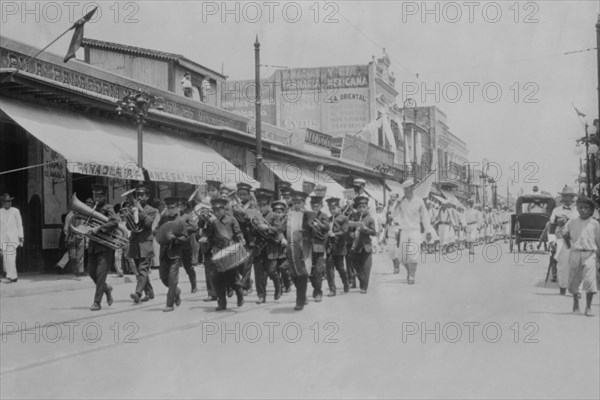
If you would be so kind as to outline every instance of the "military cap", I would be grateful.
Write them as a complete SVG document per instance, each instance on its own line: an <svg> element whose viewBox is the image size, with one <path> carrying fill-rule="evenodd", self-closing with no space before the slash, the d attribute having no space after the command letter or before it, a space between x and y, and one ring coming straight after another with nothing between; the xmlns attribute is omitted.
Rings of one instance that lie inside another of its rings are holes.
<svg viewBox="0 0 600 400"><path fill-rule="evenodd" d="M277 209L281 209L285 211L287 208L287 203L284 201L281 200L277 200L271 203L271 207L273 210Z"/></svg>
<svg viewBox="0 0 600 400"><path fill-rule="evenodd" d="M92 189L92 192L95 193L102 193L106 194L108 191L108 187L104 185L100 184L93 184L91 185Z"/></svg>
<svg viewBox="0 0 600 400"><path fill-rule="evenodd" d="M354 203L355 207L356 207L362 204L368 205L369 199L368 197L364 196L357 196L353 199L354 201Z"/></svg>
<svg viewBox="0 0 600 400"><path fill-rule="evenodd" d="M290 182L286 181L280 181L278 185L281 192L284 188L291 188L292 184Z"/></svg>
<svg viewBox="0 0 600 400"><path fill-rule="evenodd" d="M322 184L317 184L313 190L315 195L325 197L327 190L327 186L326 186Z"/></svg>
<svg viewBox="0 0 600 400"><path fill-rule="evenodd" d="M206 185L208 186L212 186L216 188L218 191L220 188L222 183L220 181L214 180L206 180Z"/></svg>
<svg viewBox="0 0 600 400"><path fill-rule="evenodd" d="M401 185L403 189L411 187L415 185L415 183L413 179L406 179Z"/></svg>
<svg viewBox="0 0 600 400"><path fill-rule="evenodd" d="M267 200L269 203L273 196L273 192L270 190L262 188L260 188L255 190L254 196L256 197L257 201L262 200Z"/></svg>
<svg viewBox="0 0 600 400"><path fill-rule="evenodd" d="M226 199L218 198L213 198L215 199L211 199L211 206L214 208L223 208L230 202Z"/></svg>
<svg viewBox="0 0 600 400"><path fill-rule="evenodd" d="M237 189L238 191L242 190L246 190L249 192L251 191L252 187L250 184L242 182L241 182L237 184Z"/></svg>
<svg viewBox="0 0 600 400"><path fill-rule="evenodd" d="M180 199L177 197L168 197L164 199L164 201L167 206L178 205Z"/></svg>
<svg viewBox="0 0 600 400"><path fill-rule="evenodd" d="M285 188L281 188L280 191L281 195L289 195L293 193L293 189L290 187L283 187Z"/></svg>
<svg viewBox="0 0 600 400"><path fill-rule="evenodd" d="M355 180L354 178L353 185L355 186L362 185L366 185L366 183L365 179L360 178L356 178Z"/></svg>
<svg viewBox="0 0 600 400"><path fill-rule="evenodd" d="M313 195L314 196L309 196L311 197L310 204L316 204L314 205L321 204L322 206L323 202L323 196L319 196Z"/></svg>
<svg viewBox="0 0 600 400"><path fill-rule="evenodd" d="M341 200L340 198L332 197L326 200L326 201L329 207L339 207L340 205Z"/></svg>
<svg viewBox="0 0 600 400"><path fill-rule="evenodd" d="M227 191L230 193L235 192L237 189L236 185L233 183L228 182L226 183L221 184L220 190L221 192L226 191Z"/></svg>
<svg viewBox="0 0 600 400"><path fill-rule="evenodd" d="M135 188L135 192L137 193L144 192L149 194L150 192L150 188L148 186L141 184Z"/></svg>
<svg viewBox="0 0 600 400"><path fill-rule="evenodd" d="M308 194L302 191L293 191L292 194L292 200L295 201L306 201Z"/></svg>

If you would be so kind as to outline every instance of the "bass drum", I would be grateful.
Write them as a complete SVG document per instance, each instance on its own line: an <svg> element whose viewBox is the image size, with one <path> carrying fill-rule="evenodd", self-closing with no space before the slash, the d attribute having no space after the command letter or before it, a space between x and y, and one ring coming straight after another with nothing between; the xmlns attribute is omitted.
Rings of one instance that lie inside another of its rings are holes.
<svg viewBox="0 0 600 400"><path fill-rule="evenodd" d="M294 277L308 275L308 268L311 264L312 248L312 243L310 233L307 224L307 216L305 212L297 211L289 211L287 217L287 230L286 234L288 242L286 249L286 257L288 262L290 274Z"/></svg>
<svg viewBox="0 0 600 400"><path fill-rule="evenodd" d="M212 257L212 262L218 272L224 272L237 267L243 264L248 260L250 255L244 246L240 243L236 243L214 253Z"/></svg>

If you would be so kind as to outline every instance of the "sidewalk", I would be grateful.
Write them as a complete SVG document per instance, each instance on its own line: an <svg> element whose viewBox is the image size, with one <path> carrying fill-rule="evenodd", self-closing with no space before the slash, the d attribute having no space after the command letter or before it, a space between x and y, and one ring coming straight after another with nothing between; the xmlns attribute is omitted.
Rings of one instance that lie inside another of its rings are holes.
<svg viewBox="0 0 600 400"><path fill-rule="evenodd" d="M0 284L0 298L9 297L21 297L49 293L94 288L95 284L88 275L77 277L73 274L64 274L64 275L49 273L20 273L16 283L5 283L4 278ZM120 277L112 271L107 277L107 283L113 286L124 284L132 284L136 282L136 275L126 275ZM204 275L203 271L198 271L203 269L203 264L195 265L198 283L203 282ZM151 281L159 279L158 269L152 269L150 276ZM183 270L183 278L180 273L180 278L188 279Z"/></svg>

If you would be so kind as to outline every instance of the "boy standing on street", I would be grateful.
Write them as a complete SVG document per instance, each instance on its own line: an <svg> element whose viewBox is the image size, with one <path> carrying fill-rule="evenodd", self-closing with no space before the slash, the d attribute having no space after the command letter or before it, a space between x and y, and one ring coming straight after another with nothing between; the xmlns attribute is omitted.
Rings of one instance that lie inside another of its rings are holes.
<svg viewBox="0 0 600 400"><path fill-rule="evenodd" d="M563 231L563 239L567 248L570 249L569 258L569 279L568 281L569 291L573 296L573 312L579 312L579 286L583 281L583 289L586 293L586 303L585 316L592 316L591 307L593 296L597 291L596 278L596 262L600 249L600 223L591 217L594 211L594 204L591 199L584 197L579 197L576 203L577 209L579 216L571 219L565 224Z"/></svg>

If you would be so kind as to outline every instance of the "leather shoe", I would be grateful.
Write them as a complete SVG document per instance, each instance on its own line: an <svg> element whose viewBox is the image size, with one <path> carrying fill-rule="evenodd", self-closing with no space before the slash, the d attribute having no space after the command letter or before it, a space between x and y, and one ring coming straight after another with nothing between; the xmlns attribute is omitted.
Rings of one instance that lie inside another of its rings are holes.
<svg viewBox="0 0 600 400"><path fill-rule="evenodd" d="M238 296L237 302L237 306L240 307L242 307L244 304L245 303L244 298L243 296Z"/></svg>
<svg viewBox="0 0 600 400"><path fill-rule="evenodd" d="M257 301L256 300L256 304L259 304L266 303L266 298L262 297L259 297Z"/></svg>
<svg viewBox="0 0 600 400"><path fill-rule="evenodd" d="M400 271L399 268L394 268L393 274L394 273L395 274L399 274Z"/></svg>
<svg viewBox="0 0 600 400"><path fill-rule="evenodd" d="M344 286L344 293L348 293L350 288L348 287L350 286Z"/></svg>
<svg viewBox="0 0 600 400"><path fill-rule="evenodd" d="M283 292L283 293L287 293L291 292L291 286L287 286L289 287L284 287Z"/></svg>
<svg viewBox="0 0 600 400"><path fill-rule="evenodd" d="M585 316L592 317L595 315L592 312L590 307L586 307L585 312L584 311Z"/></svg>
<svg viewBox="0 0 600 400"><path fill-rule="evenodd" d="M308 305L309 303L308 299L305 299L304 304L304 305Z"/></svg>
<svg viewBox="0 0 600 400"><path fill-rule="evenodd" d="M108 286L106 293L106 298L108 306L111 306L113 303L112 290L114 289L110 286Z"/></svg>
<svg viewBox="0 0 600 400"><path fill-rule="evenodd" d="M315 296L314 300L316 301L314 302L321 302L322 300L322 296L321 294L317 294L319 295Z"/></svg>
<svg viewBox="0 0 600 400"><path fill-rule="evenodd" d="M182 301L181 298L181 289L179 288L177 288L175 299L175 304L176 306L180 306Z"/></svg>
<svg viewBox="0 0 600 400"><path fill-rule="evenodd" d="M360 292L362 294L366 294L367 292L367 290L365 289L361 289Z"/></svg>
<svg viewBox="0 0 600 400"><path fill-rule="evenodd" d="M565 295L566 293L566 288L559 288L559 291L560 295Z"/></svg>
<svg viewBox="0 0 600 400"><path fill-rule="evenodd" d="M350 288L355 289L357 288L356 284L357 283L353 282L351 283L350 284Z"/></svg>
<svg viewBox="0 0 600 400"><path fill-rule="evenodd" d="M249 292L247 289L243 289L242 293L243 293L244 296L248 296Z"/></svg>
<svg viewBox="0 0 600 400"><path fill-rule="evenodd" d="M336 296L336 292L330 291L329 292L327 295L328 297L332 297Z"/></svg>
<svg viewBox="0 0 600 400"><path fill-rule="evenodd" d="M135 302L133 303L138 304L140 301L140 296L136 293L132 293L131 295L130 293L130 298Z"/></svg>
<svg viewBox="0 0 600 400"><path fill-rule="evenodd" d="M218 305L215 310L216 311L221 311L226 309L226 305Z"/></svg>
<svg viewBox="0 0 600 400"><path fill-rule="evenodd" d="M101 309L101 308L100 304L96 303L95 303L91 306L90 310L93 311L97 311Z"/></svg>
<svg viewBox="0 0 600 400"><path fill-rule="evenodd" d="M298 311L303 310L304 306L305 305L296 305L294 308L294 310Z"/></svg>
<svg viewBox="0 0 600 400"><path fill-rule="evenodd" d="M217 299L217 297L215 296L209 296L202 300L205 302L209 302L216 301Z"/></svg>
<svg viewBox="0 0 600 400"><path fill-rule="evenodd" d="M165 312L169 312L174 311L174 307L172 306L167 306L161 311Z"/></svg>
<svg viewBox="0 0 600 400"><path fill-rule="evenodd" d="M154 294L150 294L149 296L148 294L146 295L142 298L139 300L142 302L146 302L150 300L154 299Z"/></svg>
<svg viewBox="0 0 600 400"><path fill-rule="evenodd" d="M194 287L191 289L191 293L196 293L198 289L196 288L198 287Z"/></svg>
<svg viewBox="0 0 600 400"><path fill-rule="evenodd" d="M411 285L415 283L415 282L414 278L408 278L408 284Z"/></svg>
<svg viewBox="0 0 600 400"><path fill-rule="evenodd" d="M16 283L18 280L18 278L14 279L8 278L3 282L6 283Z"/></svg>

